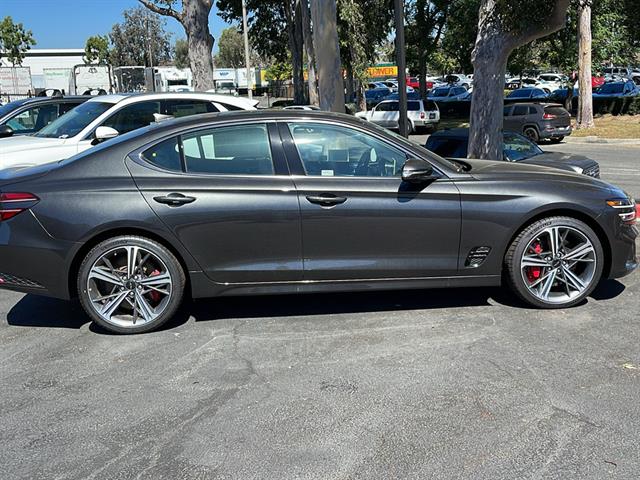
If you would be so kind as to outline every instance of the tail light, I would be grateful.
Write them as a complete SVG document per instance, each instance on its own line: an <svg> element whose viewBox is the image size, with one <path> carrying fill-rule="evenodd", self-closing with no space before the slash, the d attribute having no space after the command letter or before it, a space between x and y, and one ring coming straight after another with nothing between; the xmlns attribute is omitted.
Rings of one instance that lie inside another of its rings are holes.
<svg viewBox="0 0 640 480"><path fill-rule="evenodd" d="M34 206L40 199L34 194L23 192L6 192L4 193L0 193L0 221L5 221L10 219L22 212Z"/></svg>
<svg viewBox="0 0 640 480"><path fill-rule="evenodd" d="M425 119L426 117L425 112L423 111L421 112L420 113L420 117L421 119Z"/></svg>
<svg viewBox="0 0 640 480"><path fill-rule="evenodd" d="M543 115L543 119L547 120L556 119L557 117L556 115L548 113L544 113Z"/></svg>
<svg viewBox="0 0 640 480"><path fill-rule="evenodd" d="M640 213L640 206L636 204L634 200L630 199L618 199L607 201L607 204L611 207L619 211L618 215L624 224L631 225L635 223L637 218Z"/></svg>

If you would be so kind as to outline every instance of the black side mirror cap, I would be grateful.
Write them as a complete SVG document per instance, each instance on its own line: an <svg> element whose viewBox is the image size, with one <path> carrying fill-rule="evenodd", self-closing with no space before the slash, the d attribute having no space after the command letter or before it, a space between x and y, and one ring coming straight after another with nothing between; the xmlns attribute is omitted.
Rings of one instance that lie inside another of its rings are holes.
<svg viewBox="0 0 640 480"><path fill-rule="evenodd" d="M408 159L405 163L402 169L402 181L410 183L425 183L437 179L438 177L430 163L420 159Z"/></svg>
<svg viewBox="0 0 640 480"><path fill-rule="evenodd" d="M6 125L0 125L0 138L5 138L13 136L14 132L12 128L10 126Z"/></svg>

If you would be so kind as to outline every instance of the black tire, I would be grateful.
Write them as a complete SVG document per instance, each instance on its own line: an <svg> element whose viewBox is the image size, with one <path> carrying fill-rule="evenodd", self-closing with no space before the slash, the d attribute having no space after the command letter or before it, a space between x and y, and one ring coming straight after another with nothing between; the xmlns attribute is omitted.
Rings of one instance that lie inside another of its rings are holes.
<svg viewBox="0 0 640 480"><path fill-rule="evenodd" d="M595 289L602 276L604 260L604 252L600 241L596 233L586 223L570 217L549 217L535 222L521 231L516 237L508 249L504 259L505 277L512 291L522 300L533 307L544 309L553 309L568 308L580 303ZM585 290L578 296L564 303L551 303L543 301L532 293L525 283L521 269L521 259L527 246L545 229L550 227L567 227L577 230L589 239L595 250L596 265L591 282Z"/></svg>
<svg viewBox="0 0 640 480"><path fill-rule="evenodd" d="M561 143L564 139L565 137L563 136L559 136L561 137L554 137L550 139L550 142L554 144L556 144Z"/></svg>
<svg viewBox="0 0 640 480"><path fill-rule="evenodd" d="M81 264L78 272L77 287L80 303L87 314L94 322L110 332L122 334L136 334L156 330L172 318L182 303L186 282L185 273L180 263L171 251L156 241L143 237L126 235L112 238L104 241L97 245L86 255ZM122 326L111 323L102 318L93 306L88 287L89 275L93 266L101 257L109 252L127 246L141 247L150 252L163 262L171 281L171 292L163 311L155 318L149 322L137 325Z"/></svg>
<svg viewBox="0 0 640 480"><path fill-rule="evenodd" d="M535 127L529 126L530 127L525 127L523 131L523 135L533 142L537 143L541 140L540 139L538 131Z"/></svg>
<svg viewBox="0 0 640 480"><path fill-rule="evenodd" d="M430 127L429 133L432 134L438 131L439 125L439 123L432 123Z"/></svg>

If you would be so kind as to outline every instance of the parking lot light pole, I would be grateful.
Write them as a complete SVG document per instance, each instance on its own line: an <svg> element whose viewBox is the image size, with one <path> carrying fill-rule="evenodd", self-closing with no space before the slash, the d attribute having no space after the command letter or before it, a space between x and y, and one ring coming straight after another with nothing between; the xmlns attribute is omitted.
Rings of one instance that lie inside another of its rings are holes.
<svg viewBox="0 0 640 480"><path fill-rule="evenodd" d="M404 30L404 0L395 0L395 16L396 38L395 42L396 46L396 61L398 68L398 82L399 104L399 134L408 138L407 102L406 73L405 41Z"/></svg>
<svg viewBox="0 0 640 480"><path fill-rule="evenodd" d="M246 71L248 94L248 98L252 100L253 79L251 73L250 50L248 36L248 24L247 17L246 0L242 0L242 7L244 38L245 53Z"/></svg>

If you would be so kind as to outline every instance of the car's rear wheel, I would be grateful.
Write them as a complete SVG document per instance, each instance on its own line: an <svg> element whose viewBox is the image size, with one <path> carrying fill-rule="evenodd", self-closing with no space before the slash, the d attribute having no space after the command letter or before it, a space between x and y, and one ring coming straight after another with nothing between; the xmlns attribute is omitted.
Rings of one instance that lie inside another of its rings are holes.
<svg viewBox="0 0 640 480"><path fill-rule="evenodd" d="M176 312L182 300L185 286L185 273L176 257L166 248L157 242L143 237L133 236L119 236L104 241L96 246L86 255L79 269L78 282L78 289L80 301L84 309L94 322L110 331L118 333L138 333L147 332L158 328L170 319Z"/></svg>
<svg viewBox="0 0 640 480"><path fill-rule="evenodd" d="M539 134L536 128L534 127L526 127L523 131L524 136L526 137L530 140L536 143L538 143L540 139Z"/></svg>
<svg viewBox="0 0 640 480"><path fill-rule="evenodd" d="M578 304L593 291L600 279L603 270L604 256L601 242L593 230L583 222L569 217L553 217L537 221L523 230L512 243L505 257L505 263L508 279L513 291L526 302L538 308L565 308Z"/></svg>

